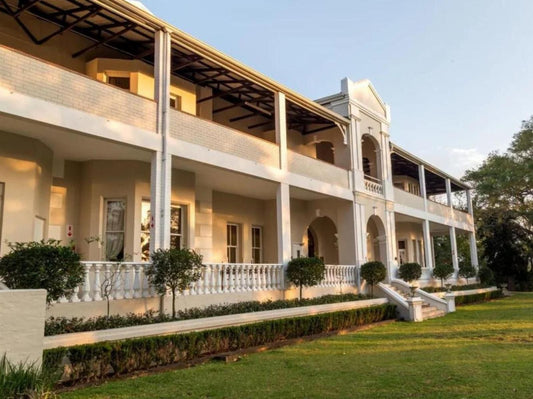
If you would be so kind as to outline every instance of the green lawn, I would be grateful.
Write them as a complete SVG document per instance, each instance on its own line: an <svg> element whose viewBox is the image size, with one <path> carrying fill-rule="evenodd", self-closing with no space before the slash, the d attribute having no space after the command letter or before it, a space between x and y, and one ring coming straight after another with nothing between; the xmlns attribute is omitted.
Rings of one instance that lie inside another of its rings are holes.
<svg viewBox="0 0 533 399"><path fill-rule="evenodd" d="M422 323L409 323L399 322L356 333L328 338L248 356L233 364L211 363L192 368L114 382L95 387L62 394L61 398L290 398L496 398L533 399L533 293L526 293L488 303L460 307L456 313Z"/></svg>

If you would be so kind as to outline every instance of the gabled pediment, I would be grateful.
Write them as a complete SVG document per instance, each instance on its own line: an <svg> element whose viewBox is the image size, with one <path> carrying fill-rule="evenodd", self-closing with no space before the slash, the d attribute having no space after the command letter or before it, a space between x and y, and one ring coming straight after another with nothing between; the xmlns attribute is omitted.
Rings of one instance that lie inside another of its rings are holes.
<svg viewBox="0 0 533 399"><path fill-rule="evenodd" d="M347 88L349 93L350 98L356 101L377 114L387 119L388 107L383 101L372 84L368 79L365 79L354 82L347 79L348 84L343 86Z"/></svg>

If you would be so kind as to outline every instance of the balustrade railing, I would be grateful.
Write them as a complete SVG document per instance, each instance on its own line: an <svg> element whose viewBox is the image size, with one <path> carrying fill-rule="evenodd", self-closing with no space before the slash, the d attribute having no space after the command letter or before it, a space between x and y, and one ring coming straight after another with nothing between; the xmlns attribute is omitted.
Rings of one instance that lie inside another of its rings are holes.
<svg viewBox="0 0 533 399"><path fill-rule="evenodd" d="M124 299L149 298L157 295L156 290L150 285L144 270L151 263L143 262L82 262L84 269L84 279L81 285L77 287L70 298L61 298L58 303L77 302L86 302ZM221 263L217 264L205 264L201 272L201 277L189 289L184 291L183 295L197 295L276 290L284 289L284 273L283 266L279 264L241 264Z"/></svg>
<svg viewBox="0 0 533 399"><path fill-rule="evenodd" d="M383 195L383 185L381 181L377 179L367 175L365 175L364 180L364 184L365 190L369 192L374 194Z"/></svg>
<svg viewBox="0 0 533 399"><path fill-rule="evenodd" d="M326 265L325 273L324 278L319 284L320 287L332 287L340 285L357 285L357 276L358 270L356 266L352 265Z"/></svg>

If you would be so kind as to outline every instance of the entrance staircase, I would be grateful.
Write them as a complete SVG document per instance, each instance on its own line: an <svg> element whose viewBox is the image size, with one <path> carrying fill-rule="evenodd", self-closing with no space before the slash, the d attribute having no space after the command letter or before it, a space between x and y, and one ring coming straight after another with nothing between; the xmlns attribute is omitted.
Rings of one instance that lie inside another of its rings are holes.
<svg viewBox="0 0 533 399"><path fill-rule="evenodd" d="M408 319L409 311L409 305L407 301L411 296L411 289L408 284L401 280L397 280L393 279L390 284L380 283L378 285L382 294L386 297L393 303L397 305L401 317ZM422 320L426 320L441 317L447 314L448 308L447 302L432 294L417 288L414 295L422 300Z"/></svg>

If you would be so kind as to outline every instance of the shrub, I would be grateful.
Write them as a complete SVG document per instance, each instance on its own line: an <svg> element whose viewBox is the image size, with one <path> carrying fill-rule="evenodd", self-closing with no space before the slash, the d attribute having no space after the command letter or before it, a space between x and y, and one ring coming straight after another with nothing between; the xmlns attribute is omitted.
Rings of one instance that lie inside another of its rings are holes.
<svg viewBox="0 0 533 399"><path fill-rule="evenodd" d="M202 260L202 256L198 254L192 249L184 249L174 248L172 249L159 249L152 254L152 264L146 269L146 274L150 282L155 288L160 295L166 294L167 290L170 290L172 295L172 317L175 317L175 301L177 292L181 293L188 288L201 277Z"/></svg>
<svg viewBox="0 0 533 399"><path fill-rule="evenodd" d="M399 266L399 277L408 283L417 280L421 277L422 272L422 268L420 264L416 263L406 263Z"/></svg>
<svg viewBox="0 0 533 399"><path fill-rule="evenodd" d="M477 271L475 267L470 264L463 264L459 266L459 271L458 275L466 279L468 285L468 279L476 277L477 273Z"/></svg>
<svg viewBox="0 0 533 399"><path fill-rule="evenodd" d="M468 295L458 296L455 297L455 303L457 306L487 301L494 299L498 299L504 297L504 296L501 290L493 291L484 293Z"/></svg>
<svg viewBox="0 0 533 399"><path fill-rule="evenodd" d="M448 263L441 263L437 265L436 265L434 269L433 270L433 277L438 278L441 280L441 287L445 286L444 285L444 280L446 280L453 274L454 270L453 265L452 265Z"/></svg>
<svg viewBox="0 0 533 399"><path fill-rule="evenodd" d="M218 353L238 350L306 336L325 333L394 318L396 313L394 305L386 304L372 307L302 317L267 321L239 326L181 334L147 337L62 348L51 349L44 352L44 364L46 368L63 372L63 380L70 384L98 380L107 376L123 374L184 361L190 361L200 357ZM67 368L62 365L65 360L70 364Z"/></svg>
<svg viewBox="0 0 533 399"><path fill-rule="evenodd" d="M16 364L11 363L4 354L0 359L0 398L33 398L35 399L46 398L50 399L56 396L52 392L57 376L33 364L26 364L22 363Z"/></svg>
<svg viewBox="0 0 533 399"><path fill-rule="evenodd" d="M482 288L484 287L480 284L470 284L466 285L454 285L451 287L451 291L458 291L476 289ZM445 290L444 288L440 287L424 287L423 290L430 293L437 292L444 292Z"/></svg>
<svg viewBox="0 0 533 399"><path fill-rule="evenodd" d="M287 277L289 281L299 287L299 299L302 300L302 286L313 286L317 284L324 278L325 268L323 261L315 257L308 258L306 257L302 257L291 260L288 264L287 271Z"/></svg>
<svg viewBox="0 0 533 399"><path fill-rule="evenodd" d="M365 295L347 294L341 295L327 295L317 298L297 300L299 299L268 301L263 302L255 301L240 302L231 304L211 305L205 308L193 308L177 311L177 318L173 318L164 314L158 314L154 311L149 311L142 314L130 314L123 316L116 315L95 317L86 319L78 318L50 317L45 324L45 336L77 332L90 331L167 322L175 320L183 320L252 312L281 309L306 306L353 301L367 299Z"/></svg>
<svg viewBox="0 0 533 399"><path fill-rule="evenodd" d="M8 287L12 289L47 289L47 303L57 300L63 296L70 297L74 290L83 280L83 267L80 262L80 257L71 246L60 246L60 241L54 240L9 244L11 252L0 259L0 275Z"/></svg>
<svg viewBox="0 0 533 399"><path fill-rule="evenodd" d="M367 262L361 266L361 276L371 287L371 295L373 298L373 289L374 285L382 281L386 278L386 268L384 264L378 261L371 262Z"/></svg>
<svg viewBox="0 0 533 399"><path fill-rule="evenodd" d="M494 280L494 275L492 271L489 267L485 266L481 267L478 272L478 277L480 281L481 284L485 286L492 284L493 284Z"/></svg>

